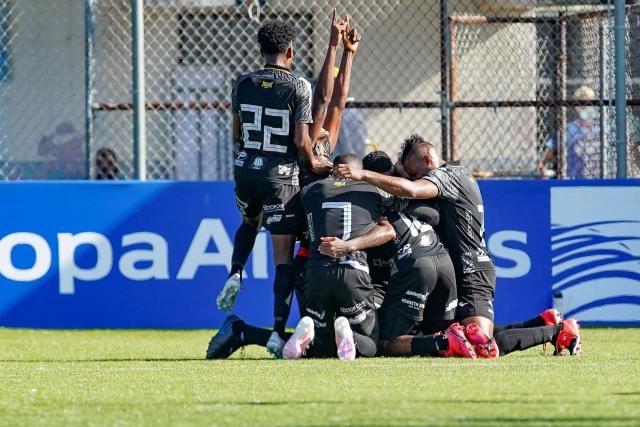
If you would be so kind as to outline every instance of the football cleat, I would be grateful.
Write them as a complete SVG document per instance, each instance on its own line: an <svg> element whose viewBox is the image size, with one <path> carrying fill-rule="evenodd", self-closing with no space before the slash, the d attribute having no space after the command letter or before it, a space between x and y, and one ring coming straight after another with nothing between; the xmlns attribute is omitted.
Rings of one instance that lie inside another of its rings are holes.
<svg viewBox="0 0 640 427"><path fill-rule="evenodd" d="M582 354L582 345L578 322L574 319L567 319L560 322L561 328L556 339L554 355L563 355L568 354L573 356Z"/></svg>
<svg viewBox="0 0 640 427"><path fill-rule="evenodd" d="M350 326L349 322L346 318L341 316L335 319L334 323L335 337L338 358L341 360L354 360L356 356L356 351L353 333Z"/></svg>
<svg viewBox="0 0 640 427"><path fill-rule="evenodd" d="M227 280L223 288L218 295L216 300L218 308L223 311L228 312L233 308L236 298L240 290L241 282L241 277L240 273L233 273Z"/></svg>
<svg viewBox="0 0 640 427"><path fill-rule="evenodd" d="M544 320L546 326L554 326L559 324L562 320L562 313L555 309L551 308L546 310L538 315Z"/></svg>
<svg viewBox="0 0 640 427"><path fill-rule="evenodd" d="M464 332L467 339L474 349L478 358L494 359L499 357L499 349L497 343L493 337L490 338L485 334L477 323L470 323L465 328Z"/></svg>
<svg viewBox="0 0 640 427"><path fill-rule="evenodd" d="M458 323L454 323L445 330L444 334L448 340L448 350L443 350L439 352L442 357L454 357L477 358L474 348L470 343L465 336L463 327Z"/></svg>
<svg viewBox="0 0 640 427"><path fill-rule="evenodd" d="M271 335L266 345L267 351L276 359L282 359L283 345L284 347L285 342L275 330Z"/></svg>
<svg viewBox="0 0 640 427"><path fill-rule="evenodd" d="M212 338L209 343L206 354L206 359L220 359L227 358L234 352L243 345L241 338L236 336L233 331L233 327L236 322L243 322L237 315L229 315L224 321L218 332Z"/></svg>
<svg viewBox="0 0 640 427"><path fill-rule="evenodd" d="M314 322L310 317L306 316L301 318L293 334L283 346L282 353L284 359L291 360L299 359L303 355L315 336Z"/></svg>

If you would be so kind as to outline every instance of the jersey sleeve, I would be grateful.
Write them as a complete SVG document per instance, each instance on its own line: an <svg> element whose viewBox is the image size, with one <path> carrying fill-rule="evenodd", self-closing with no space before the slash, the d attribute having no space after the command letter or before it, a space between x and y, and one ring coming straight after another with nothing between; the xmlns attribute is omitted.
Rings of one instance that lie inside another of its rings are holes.
<svg viewBox="0 0 640 427"><path fill-rule="evenodd" d="M438 198L441 198L453 201L457 199L457 194L455 190L457 187L455 184L455 177L442 167L431 171L426 176L422 177L432 182L438 188Z"/></svg>
<svg viewBox="0 0 640 427"><path fill-rule="evenodd" d="M299 124L308 124L313 123L311 107L312 97L311 84L306 80L302 78L297 78L294 80L295 88L294 111L294 123Z"/></svg>

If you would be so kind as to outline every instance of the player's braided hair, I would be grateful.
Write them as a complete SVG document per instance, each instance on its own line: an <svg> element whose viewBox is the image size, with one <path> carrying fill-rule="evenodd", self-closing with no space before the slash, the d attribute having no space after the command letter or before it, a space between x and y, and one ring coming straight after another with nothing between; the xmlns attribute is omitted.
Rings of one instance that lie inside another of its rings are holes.
<svg viewBox="0 0 640 427"><path fill-rule="evenodd" d="M383 151L373 151L365 156L362 160L363 166L364 169L384 174L393 168L393 163L390 157Z"/></svg>
<svg viewBox="0 0 640 427"><path fill-rule="evenodd" d="M398 157L403 164L411 151L412 151L413 147L419 144L427 142L423 137L418 134L414 134L405 139Z"/></svg>
<svg viewBox="0 0 640 427"><path fill-rule="evenodd" d="M280 54L285 53L295 36L295 30L291 22L279 20L269 20L264 22L258 30L257 38L262 54Z"/></svg>

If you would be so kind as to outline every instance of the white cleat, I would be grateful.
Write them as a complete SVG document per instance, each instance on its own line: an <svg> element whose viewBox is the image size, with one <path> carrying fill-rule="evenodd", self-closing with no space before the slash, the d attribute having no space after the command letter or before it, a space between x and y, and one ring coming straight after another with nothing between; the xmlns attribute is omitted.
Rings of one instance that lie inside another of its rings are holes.
<svg viewBox="0 0 640 427"><path fill-rule="evenodd" d="M223 311L228 312L233 308L236 298L240 290L241 282L241 277L239 273L235 273L227 279L224 287L218 295L216 300L218 308Z"/></svg>
<svg viewBox="0 0 640 427"><path fill-rule="evenodd" d="M267 351L276 359L282 359L283 355L283 348L285 341L280 337L278 333L274 331L271 335L266 345Z"/></svg>
<svg viewBox="0 0 640 427"><path fill-rule="evenodd" d="M337 317L334 323L335 337L337 349L337 355L340 360L354 360L356 356L356 351L353 334L348 320L344 317Z"/></svg>
<svg viewBox="0 0 640 427"><path fill-rule="evenodd" d="M313 340L315 336L314 323L310 317L306 316L299 321L293 334L285 344L282 352L284 359L291 360L299 359L302 356Z"/></svg>

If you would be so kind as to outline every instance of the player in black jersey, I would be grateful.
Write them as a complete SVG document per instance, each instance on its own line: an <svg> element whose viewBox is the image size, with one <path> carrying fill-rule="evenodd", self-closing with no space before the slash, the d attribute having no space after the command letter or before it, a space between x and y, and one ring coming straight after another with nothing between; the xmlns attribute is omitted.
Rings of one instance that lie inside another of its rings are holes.
<svg viewBox="0 0 640 427"><path fill-rule="evenodd" d="M235 82L232 97L233 123L233 138L237 146L234 171L236 200L244 221L235 236L231 275L217 300L219 308L229 311L239 290L243 265L250 252L258 230L263 225L271 232L276 270L274 282L274 343L281 343L290 307L290 299L287 295L287 290L292 289L295 278L292 265L293 251L297 233L301 230L299 195L298 159L302 160L308 168L317 173L329 172L331 164L324 159L313 155L309 133L312 122L311 97L311 86L306 80L293 76L290 71L293 60L293 44L294 30L291 23L280 21L266 21L258 31L258 44L267 64L263 69L242 75Z"/></svg>
<svg viewBox="0 0 640 427"><path fill-rule="evenodd" d="M307 220L310 245L310 254L305 271L307 283L306 296L306 316L302 318L293 335L287 342L283 350L284 357L290 359L299 358L315 337L314 343L309 350L309 354L318 357L328 357L337 351L338 358L351 361L357 354L370 357L376 355L377 327L374 300L374 293L369 274L365 254L360 251L350 253L338 259L320 254L321 236L339 237L344 241L364 235L374 227L387 208L393 205L395 199L370 184L329 177L306 186L302 191L302 200ZM346 163L361 167L361 160L353 155L347 154L337 157L334 161L335 166ZM388 241L394 237L393 229L389 227ZM335 348L331 337L332 325L335 332Z"/></svg>
<svg viewBox="0 0 640 427"><path fill-rule="evenodd" d="M457 302L454 267L447 252L432 228L439 222L439 214L431 201L413 200L400 210L386 212L385 216L392 225L396 234L391 262L392 266L391 275L385 299L380 314L380 353L389 356L429 355L448 356L475 357L475 351L464 335L462 328L459 324L453 324ZM391 160L383 151L368 154L363 161L364 169L380 173L390 173L393 167ZM341 255L340 251L332 248L331 255ZM422 335L432 334L437 331L445 331L440 335ZM330 245L342 246L342 242L334 242ZM350 250L359 249L353 242Z"/></svg>
<svg viewBox="0 0 640 427"><path fill-rule="evenodd" d="M406 141L401 154L401 165L411 180L364 171L348 166L339 166L341 176L371 183L397 196L419 199L438 199L441 216L440 233L454 263L458 295L457 319L465 326L465 333L480 357L497 357L499 352L505 353L522 348L521 336L505 341L501 349L493 337L494 331L493 299L495 288L495 268L484 243L484 209L479 188L474 178L463 168L458 165L447 165L438 155L434 146L415 134ZM569 320L554 326L543 326L544 330L535 331L530 328L522 329L522 333L528 337L535 336L527 345L533 342L556 342L556 350L566 348L573 354L580 345L580 338L574 319Z"/></svg>
<svg viewBox="0 0 640 427"><path fill-rule="evenodd" d="M361 37L356 28L350 28L348 15L343 22L336 19L336 10L333 8L329 45L313 98L311 107L313 122L309 127L309 133L313 142L315 155L321 155L329 162L331 153L337 141L341 121L349 89L351 69L354 55L359 45ZM230 317L228 324L234 323L239 336L243 336L243 340L235 339L243 345L252 344L266 346L269 351L278 357L284 342L284 325L289 314L293 285L290 281L280 281L276 278L274 309L278 330L265 339L265 331L240 322L237 316ZM217 299L219 307L227 311L232 307L239 289L242 269L254 244L257 230L249 222L244 221L235 236L230 278ZM209 358L219 355L227 357L226 346L221 344L231 339L219 333L211 339L207 353ZM335 79L336 90L334 91L334 77L332 73L334 65L337 47L341 41L345 47L338 75ZM298 273L302 272L306 258L299 253L296 259L294 270ZM303 162L301 166L305 173L301 177L317 179L323 175L313 173ZM304 306L300 290L301 286L296 286L296 290L299 306ZM300 280L300 284L304 281L302 276ZM301 254L305 255L303 247ZM224 347L222 352L217 350Z"/></svg>

